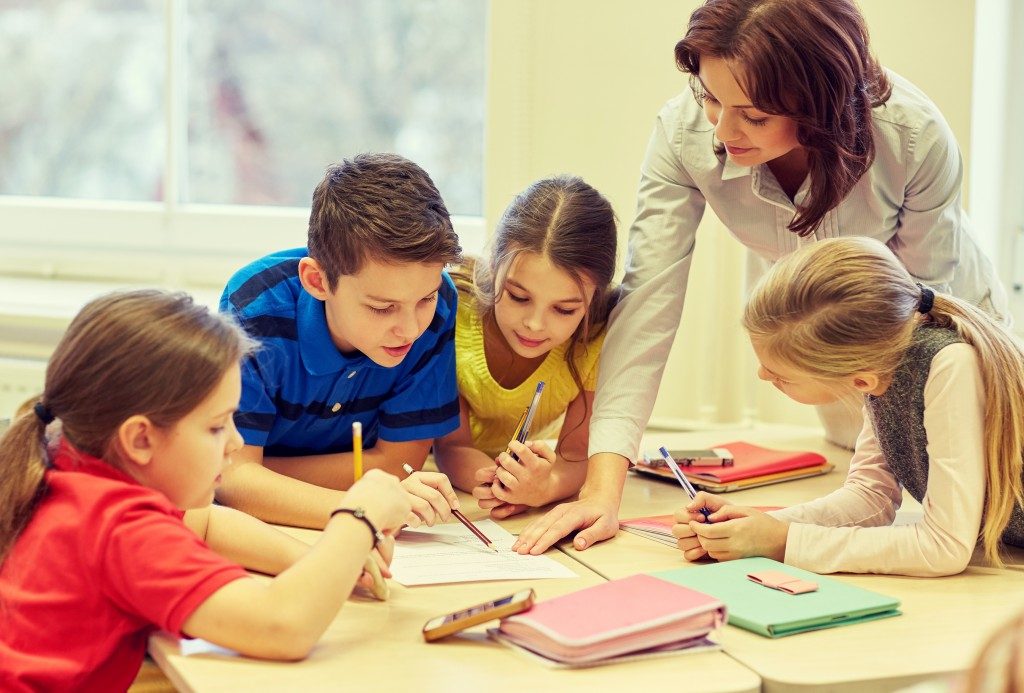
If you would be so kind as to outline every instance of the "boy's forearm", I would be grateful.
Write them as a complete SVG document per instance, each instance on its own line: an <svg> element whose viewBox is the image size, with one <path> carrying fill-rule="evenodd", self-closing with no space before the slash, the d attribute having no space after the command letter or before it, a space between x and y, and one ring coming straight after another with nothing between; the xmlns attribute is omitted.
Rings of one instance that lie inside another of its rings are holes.
<svg viewBox="0 0 1024 693"><path fill-rule="evenodd" d="M285 525L323 529L330 513L342 503L345 494L340 491L320 487L276 472L270 468L254 463L241 463L229 467L225 470L221 486L217 492L217 501L268 522Z"/></svg>
<svg viewBox="0 0 1024 693"><path fill-rule="evenodd" d="M275 576L290 567L310 549L307 544L284 533L252 516L230 507L214 505L210 509L205 538L206 544L215 551L249 569Z"/></svg>

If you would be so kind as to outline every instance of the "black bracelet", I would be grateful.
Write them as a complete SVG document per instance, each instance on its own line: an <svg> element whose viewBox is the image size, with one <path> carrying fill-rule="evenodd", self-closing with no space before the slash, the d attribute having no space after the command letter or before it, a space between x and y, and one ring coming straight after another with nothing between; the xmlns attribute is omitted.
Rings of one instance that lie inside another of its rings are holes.
<svg viewBox="0 0 1024 693"><path fill-rule="evenodd" d="M377 547L378 543L384 540L384 536L366 516L365 511L362 507L349 508L345 507L341 507L336 509L330 513L329 519L339 514L348 514L364 523L371 532L373 543L373 548Z"/></svg>

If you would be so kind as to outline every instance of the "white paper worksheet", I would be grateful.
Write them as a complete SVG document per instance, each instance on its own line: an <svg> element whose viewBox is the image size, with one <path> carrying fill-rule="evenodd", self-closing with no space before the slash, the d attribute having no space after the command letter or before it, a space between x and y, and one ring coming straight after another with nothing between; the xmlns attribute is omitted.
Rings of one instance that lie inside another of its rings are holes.
<svg viewBox="0 0 1024 693"><path fill-rule="evenodd" d="M491 551L463 525L457 521L433 527L405 528L398 536L391 570L396 581L406 586L500 580L578 577L571 569L546 556L524 556L510 550L515 537L490 519L473 522L493 543L499 553Z"/></svg>

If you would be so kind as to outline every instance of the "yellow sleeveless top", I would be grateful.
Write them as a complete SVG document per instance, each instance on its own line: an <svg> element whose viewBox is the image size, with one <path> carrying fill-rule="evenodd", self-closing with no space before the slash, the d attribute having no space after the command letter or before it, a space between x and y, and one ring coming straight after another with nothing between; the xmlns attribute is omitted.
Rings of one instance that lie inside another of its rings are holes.
<svg viewBox="0 0 1024 693"><path fill-rule="evenodd" d="M487 366L484 342L484 332L476 299L471 292L460 291L457 313L455 342L458 391L469 405L468 418L475 447L493 458L505 450L521 415L532 399L538 381L543 380L546 384L532 425L530 438L553 437L558 433L543 430L559 419L580 392L572 377L565 359L566 342L551 350L536 370L517 387L508 390L495 381ZM599 358L605 335L604 331L588 344L577 348L576 363L585 390L593 391L596 386Z"/></svg>

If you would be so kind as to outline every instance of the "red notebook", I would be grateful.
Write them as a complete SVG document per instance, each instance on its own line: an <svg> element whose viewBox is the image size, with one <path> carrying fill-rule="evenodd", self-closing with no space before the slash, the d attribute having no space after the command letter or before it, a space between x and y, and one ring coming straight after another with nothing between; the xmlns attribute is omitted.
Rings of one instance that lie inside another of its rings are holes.
<svg viewBox="0 0 1024 693"><path fill-rule="evenodd" d="M742 442L734 442L715 446L728 449L733 455L735 463L731 466L690 468L685 470L688 477L706 478L722 483L809 467L824 465L827 459L819 453L809 452L774 450Z"/></svg>
<svg viewBox="0 0 1024 693"><path fill-rule="evenodd" d="M685 641L697 642L724 622L726 614L723 603L703 593L648 575L640 574L611 581L538 603L527 611L502 619L499 632L515 644L557 661L578 663L595 661Z"/></svg>
<svg viewBox="0 0 1024 693"><path fill-rule="evenodd" d="M693 484L714 492L729 491L751 486L826 473L833 468L822 454L805 451L785 451L766 448L743 442L734 442L715 446L729 450L735 458L731 466L684 467L683 472ZM648 455L635 466L636 471L675 480L671 471L660 457Z"/></svg>

